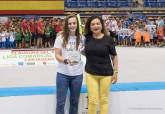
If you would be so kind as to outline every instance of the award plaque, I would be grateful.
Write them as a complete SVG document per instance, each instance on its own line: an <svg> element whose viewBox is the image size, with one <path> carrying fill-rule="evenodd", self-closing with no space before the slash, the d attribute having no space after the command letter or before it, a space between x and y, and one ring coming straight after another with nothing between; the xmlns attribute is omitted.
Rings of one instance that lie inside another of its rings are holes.
<svg viewBox="0 0 165 114"><path fill-rule="evenodd" d="M73 63L79 63L80 59L80 55L79 52L75 51L71 51L69 52L68 53L68 59Z"/></svg>

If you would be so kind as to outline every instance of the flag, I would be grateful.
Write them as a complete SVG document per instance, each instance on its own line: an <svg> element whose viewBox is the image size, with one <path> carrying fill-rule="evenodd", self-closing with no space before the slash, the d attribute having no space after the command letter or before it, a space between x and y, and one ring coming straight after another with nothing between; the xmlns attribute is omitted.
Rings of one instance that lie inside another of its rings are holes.
<svg viewBox="0 0 165 114"><path fill-rule="evenodd" d="M80 32L79 30L80 34L82 34L83 30L82 29L82 25L81 21L80 14L77 14L78 21L79 25L79 28Z"/></svg>
<svg viewBox="0 0 165 114"><path fill-rule="evenodd" d="M0 0L0 14L63 14L64 12L64 0Z"/></svg>

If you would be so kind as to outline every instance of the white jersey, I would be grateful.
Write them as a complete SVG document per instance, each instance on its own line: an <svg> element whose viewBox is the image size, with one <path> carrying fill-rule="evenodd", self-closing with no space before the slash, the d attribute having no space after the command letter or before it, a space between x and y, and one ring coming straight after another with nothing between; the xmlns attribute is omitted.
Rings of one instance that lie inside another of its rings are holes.
<svg viewBox="0 0 165 114"><path fill-rule="evenodd" d="M55 42L54 47L54 48L58 48L61 49L62 56L67 59L68 59L71 53L73 54L73 53L77 55L77 59L79 59L78 63L74 65L71 65L67 64L67 65L61 62L58 62L57 69L56 67L57 72L70 76L74 76L79 75L83 73L83 64L81 60L80 45L79 48L80 49L76 50L76 36L70 36L68 40L68 45L67 43L66 48L63 48L62 43L63 45L63 40L62 35L58 35Z"/></svg>
<svg viewBox="0 0 165 114"><path fill-rule="evenodd" d="M15 38L14 36L14 32L10 32L10 42L14 42Z"/></svg>
<svg viewBox="0 0 165 114"><path fill-rule="evenodd" d="M6 42L6 33L3 31L1 34L2 42Z"/></svg>

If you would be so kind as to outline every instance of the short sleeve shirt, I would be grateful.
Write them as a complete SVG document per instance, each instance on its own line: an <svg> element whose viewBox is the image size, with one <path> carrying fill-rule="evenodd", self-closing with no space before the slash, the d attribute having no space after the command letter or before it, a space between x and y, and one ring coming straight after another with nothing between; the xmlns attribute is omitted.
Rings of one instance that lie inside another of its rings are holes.
<svg viewBox="0 0 165 114"><path fill-rule="evenodd" d="M67 44L65 49L62 45L63 44L63 40L62 35L58 35L55 42L54 47L54 48L58 48L61 49L62 56L67 59L68 59L70 53L73 52L78 55L80 60L79 61L77 64L73 65L66 64L59 62L58 63L57 68L57 72L62 73L66 75L73 76L79 75L83 73L83 64L81 60L81 54L78 48L78 51L76 48L76 36L70 36L68 42L68 44Z"/></svg>
<svg viewBox="0 0 165 114"><path fill-rule="evenodd" d="M111 55L114 56L116 56L117 55L114 42L113 41L111 37L107 36L105 36L101 39L96 39L91 36L88 36L86 37L85 48L86 61L85 70L88 74L89 73L96 75L105 76L109 76L113 75L113 68L111 62Z"/></svg>

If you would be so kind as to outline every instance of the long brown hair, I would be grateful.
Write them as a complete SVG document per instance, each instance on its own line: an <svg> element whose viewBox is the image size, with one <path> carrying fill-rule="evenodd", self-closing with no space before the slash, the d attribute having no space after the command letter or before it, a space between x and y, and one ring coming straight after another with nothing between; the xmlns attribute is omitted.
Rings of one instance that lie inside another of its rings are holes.
<svg viewBox="0 0 165 114"><path fill-rule="evenodd" d="M77 50L80 43L80 38L79 25L77 16L74 14L68 16L64 19L63 30L62 34L63 38L63 47L65 47L65 49L68 42L69 34L68 21L70 18L76 18L77 22L77 28L75 33L76 37L76 48Z"/></svg>

